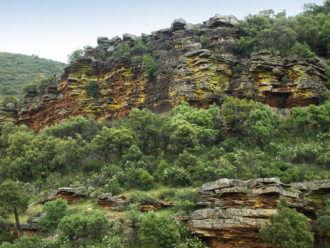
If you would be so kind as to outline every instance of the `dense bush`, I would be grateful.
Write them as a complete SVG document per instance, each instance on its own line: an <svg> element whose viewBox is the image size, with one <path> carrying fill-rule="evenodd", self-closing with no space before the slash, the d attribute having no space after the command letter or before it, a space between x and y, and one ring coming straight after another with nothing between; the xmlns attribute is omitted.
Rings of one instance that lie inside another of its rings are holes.
<svg viewBox="0 0 330 248"><path fill-rule="evenodd" d="M50 233L56 229L62 218L69 215L68 206L67 201L60 198L54 201L52 201L46 202L43 208L43 212L47 214L42 218L38 220L39 229L44 232L48 232Z"/></svg>
<svg viewBox="0 0 330 248"><path fill-rule="evenodd" d="M65 216L60 222L58 228L68 237L70 241L74 241L74 237L81 238L85 238L89 236L92 237L96 237L102 234L102 233L108 225L108 221L106 217L102 213L97 211L98 212L93 212L90 216L86 216L78 214L71 216Z"/></svg>

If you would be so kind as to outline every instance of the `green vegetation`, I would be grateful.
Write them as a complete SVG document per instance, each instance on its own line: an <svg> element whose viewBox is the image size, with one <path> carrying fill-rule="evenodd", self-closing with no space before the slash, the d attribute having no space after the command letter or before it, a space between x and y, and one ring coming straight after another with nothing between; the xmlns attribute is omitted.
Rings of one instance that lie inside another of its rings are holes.
<svg viewBox="0 0 330 248"><path fill-rule="evenodd" d="M49 86L56 86L58 81L58 79L53 75L48 75L50 76L42 77L41 77L35 80L36 81L25 85L24 86L21 91L25 94L26 94L31 91L34 91L41 94L45 93L46 88Z"/></svg>
<svg viewBox="0 0 330 248"><path fill-rule="evenodd" d="M266 223L262 228L260 232L264 241L270 244L272 248L278 247L289 248L312 248L314 240L313 236L310 232L310 225L307 218L304 215L297 213L296 209L290 209L286 198L282 197L280 201L277 206L277 214L272 214L270 217L270 224Z"/></svg>
<svg viewBox="0 0 330 248"><path fill-rule="evenodd" d="M47 213L46 214L45 217L39 220L38 222L39 226L39 230L44 232L48 232L50 233L56 229L63 217L70 215L69 214L67 201L60 198L55 201L46 202L43 208L43 212Z"/></svg>
<svg viewBox="0 0 330 248"><path fill-rule="evenodd" d="M20 94L23 87L28 84L33 82L38 78L46 76L50 74L59 73L63 73L64 69L67 65L64 63L58 62L51 60L40 58L37 56L30 56L18 54L6 53L0 53L0 59L1 63L0 70L0 93L3 95L16 95Z"/></svg>
<svg viewBox="0 0 330 248"><path fill-rule="evenodd" d="M146 73L149 79L156 77L156 72L159 68L159 66L155 59L154 58L151 54L145 54L142 61L143 65L147 70Z"/></svg>
<svg viewBox="0 0 330 248"><path fill-rule="evenodd" d="M1 101L2 107L6 107L8 103L12 103L16 106L14 107L17 107L18 102L16 98L13 96L5 96L2 102Z"/></svg>
<svg viewBox="0 0 330 248"><path fill-rule="evenodd" d="M317 216L317 226L320 231L329 232L330 230L330 195L325 195L324 198L325 205L323 209L318 211L316 214Z"/></svg>
<svg viewBox="0 0 330 248"><path fill-rule="evenodd" d="M280 51L281 56L286 56L290 54L296 54L305 58L312 57L316 55L324 57L330 54L330 44L329 40L330 34L330 2L326 0L322 6L310 3L304 5L304 11L293 17L288 18L285 11L275 14L273 10L265 10L256 15L249 14L243 21L239 21L239 24L235 26L245 34L241 39L237 39L234 44L236 49L242 57L248 57L251 52L259 51L263 49Z"/></svg>
<svg viewBox="0 0 330 248"><path fill-rule="evenodd" d="M85 89L88 95L95 96L96 96L100 93L100 89L98 87L98 83L94 81L92 81L90 82L85 85Z"/></svg>
<svg viewBox="0 0 330 248"><path fill-rule="evenodd" d="M0 187L0 206L4 208L4 210L5 208L7 213L13 212L15 216L16 226L17 228L20 232L21 236L24 236L23 231L20 224L18 215L19 213L23 213L27 210L28 206L29 199L29 195L24 192L18 183L11 180L7 180L1 184Z"/></svg>
<svg viewBox="0 0 330 248"><path fill-rule="evenodd" d="M83 49L81 49L77 48L76 50L71 53L67 55L67 62L69 65L73 65L77 60L83 58L84 55L87 49L93 48L92 46L86 45L88 46L84 46Z"/></svg>

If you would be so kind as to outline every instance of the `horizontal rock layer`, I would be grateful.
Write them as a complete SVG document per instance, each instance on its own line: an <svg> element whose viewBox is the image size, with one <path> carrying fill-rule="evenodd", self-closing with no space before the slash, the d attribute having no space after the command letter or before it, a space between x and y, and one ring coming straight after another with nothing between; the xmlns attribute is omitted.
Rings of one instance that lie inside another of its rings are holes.
<svg viewBox="0 0 330 248"><path fill-rule="evenodd" d="M211 183L205 184L198 190L199 194L197 205L202 209L193 212L191 216L182 217L182 220L186 222L191 234L202 238L210 247L215 248L222 247L226 248L237 247L270 247L263 242L259 233L260 228L265 224L271 214L277 213L276 206L281 196L286 197L291 208L295 208L299 212L307 216L313 225L316 219L316 211L322 209L323 205L323 196L330 193L330 180L322 181L315 181L303 183L285 184L280 182L279 178L262 178L245 181L234 179L221 179ZM316 233L316 242L323 244L329 244L330 238L322 233Z"/></svg>
<svg viewBox="0 0 330 248"><path fill-rule="evenodd" d="M121 57L106 61L99 57L100 52L105 53L108 58L112 56L115 49L115 44L127 45L133 48L136 37L125 33L124 38L116 37L110 39L103 37L98 38L99 47L87 50L84 59L80 59L70 67L66 68L57 88L52 85L43 96L38 96L31 92L22 102L23 107L16 113L11 110L4 109L0 111L0 125L8 121L20 124L25 124L37 132L46 126L50 126L70 117L80 115L97 119L111 120L130 113L132 108L149 109L157 113L167 112L184 100L199 107L206 108L218 99L219 95L227 94L239 98L247 98L267 104L281 114L284 109L300 106L317 105L319 96L326 90L324 83L327 79L325 75L326 62L317 57L309 59L298 59L292 56L288 58L282 58L266 51L251 54L250 59L237 58L233 42L241 36L240 31L233 28L237 21L233 16L223 16L217 15L208 21L194 26L181 19L175 20L170 28L157 31L149 35L144 34L140 37L147 44L153 43L153 53L159 66L158 75L150 80L146 75L146 70L136 54L129 57ZM92 96L86 92L85 86L92 82L96 83L100 93ZM202 49L201 36L207 37L211 43ZM164 39L169 41L169 50L164 49ZM237 69L239 64L242 69Z"/></svg>

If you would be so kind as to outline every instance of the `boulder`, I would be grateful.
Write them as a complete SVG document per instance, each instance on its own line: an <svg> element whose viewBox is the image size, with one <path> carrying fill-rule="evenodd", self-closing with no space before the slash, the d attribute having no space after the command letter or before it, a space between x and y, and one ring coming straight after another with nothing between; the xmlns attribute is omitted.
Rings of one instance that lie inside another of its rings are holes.
<svg viewBox="0 0 330 248"><path fill-rule="evenodd" d="M108 43L108 38L106 37L98 37L97 40L97 42L99 45L104 43Z"/></svg>
<svg viewBox="0 0 330 248"><path fill-rule="evenodd" d="M180 30L184 30L184 28L187 24L187 23L184 19L180 18L178 19L176 19L172 22L171 27L171 31L174 32Z"/></svg>
<svg viewBox="0 0 330 248"><path fill-rule="evenodd" d="M123 34L123 39L124 41L128 41L133 42L135 40L136 36L132 34L128 34L127 33Z"/></svg>
<svg viewBox="0 0 330 248"><path fill-rule="evenodd" d="M238 24L238 19L235 17L231 15L229 16L216 14L216 15L208 20L209 21L204 22L204 25L209 28L226 27L232 27L237 24Z"/></svg>
<svg viewBox="0 0 330 248"><path fill-rule="evenodd" d="M109 40L109 44L112 45L116 43L116 42L120 42L122 39L118 36L114 37L113 38Z"/></svg>
<svg viewBox="0 0 330 248"><path fill-rule="evenodd" d="M316 212L322 208L324 203L322 196L330 193L330 180L316 181L302 183L286 184L282 183L279 178L258 178L245 181L234 179L221 179L217 181L205 184L198 190L199 195L197 205L201 209L195 211L190 215L180 219L186 222L191 234L199 237L206 241L207 245L212 248L221 247L255 247L257 248L268 247L261 238L259 231L262 226L267 222L270 215L277 212L276 207L280 197L287 197L290 207L305 215L309 218L312 225L316 223ZM316 238L325 244L330 240L330 237L321 236Z"/></svg>

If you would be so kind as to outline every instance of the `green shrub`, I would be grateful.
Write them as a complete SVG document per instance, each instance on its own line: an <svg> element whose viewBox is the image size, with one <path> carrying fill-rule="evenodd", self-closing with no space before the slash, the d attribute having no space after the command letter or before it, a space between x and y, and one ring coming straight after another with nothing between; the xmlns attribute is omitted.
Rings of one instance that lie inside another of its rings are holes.
<svg viewBox="0 0 330 248"><path fill-rule="evenodd" d="M173 210L176 212L183 211L186 215L190 215L192 211L194 211L196 208L196 204L187 200L184 201L180 200L179 201L175 201L173 205Z"/></svg>
<svg viewBox="0 0 330 248"><path fill-rule="evenodd" d="M179 242L180 236L179 230L176 227L171 218L165 215L158 216L155 212L151 211L144 215L141 219L141 227L139 230L139 237L143 245L151 247L173 247L174 244Z"/></svg>
<svg viewBox="0 0 330 248"><path fill-rule="evenodd" d="M82 171L86 173L97 172L99 172L104 165L105 167L105 162L103 161L91 161L86 163L85 163L82 168Z"/></svg>
<svg viewBox="0 0 330 248"><path fill-rule="evenodd" d="M158 63L156 61L151 54L147 54L143 56L143 62L142 60L143 65L146 69L146 73L149 79L156 77L157 74L156 73L159 67Z"/></svg>
<svg viewBox="0 0 330 248"><path fill-rule="evenodd" d="M161 191L160 192L158 197L162 200L169 199L170 199L174 197L176 193L176 190L174 189L169 189Z"/></svg>
<svg viewBox="0 0 330 248"><path fill-rule="evenodd" d="M107 52L106 51L102 49L102 51L101 49L98 53L98 56L103 60L107 59L106 58Z"/></svg>
<svg viewBox="0 0 330 248"><path fill-rule="evenodd" d="M1 103L3 105L1 106L5 108L8 103L12 103L16 106L14 107L17 107L18 102L16 98L12 96L6 96Z"/></svg>
<svg viewBox="0 0 330 248"><path fill-rule="evenodd" d="M147 47L143 41L142 38L138 37L136 37L134 41L134 45L132 49L131 50L132 53L135 54L142 54L146 52L147 52L148 48Z"/></svg>
<svg viewBox="0 0 330 248"><path fill-rule="evenodd" d="M279 202L277 206L277 214L272 214L270 217L270 223L266 223L260 230L261 235L264 241L271 245L273 247L286 247L299 248L303 247L308 248L312 248L314 240L313 236L310 232L310 225L307 218L304 215L297 213L296 209L290 209L286 198L281 197Z"/></svg>
<svg viewBox="0 0 330 248"><path fill-rule="evenodd" d="M177 199L184 201L186 200L192 202L196 204L197 202L198 197L198 193L196 192L191 191L191 190L184 189L182 190L177 192L176 195Z"/></svg>
<svg viewBox="0 0 330 248"><path fill-rule="evenodd" d="M85 86L86 93L89 95L94 96L98 95L100 93L100 89L98 87L98 83L94 81L90 81L92 82L87 83Z"/></svg>
<svg viewBox="0 0 330 248"><path fill-rule="evenodd" d="M233 79L236 79L240 77L239 72L238 74L237 72L233 74Z"/></svg>
<svg viewBox="0 0 330 248"><path fill-rule="evenodd" d="M63 218L59 224L59 228L63 233L66 236L72 241L75 237L80 238L84 238L88 236L96 237L102 234L102 233L108 225L108 220L101 212L97 211L88 216L85 216L78 214L71 216L67 216Z"/></svg>
<svg viewBox="0 0 330 248"><path fill-rule="evenodd" d="M295 45L291 48L291 53L296 54L304 58L310 58L315 57L315 53L311 51L310 47L309 46L305 41L304 44L299 43L301 42L296 41Z"/></svg>
<svg viewBox="0 0 330 248"><path fill-rule="evenodd" d="M170 40L166 40L163 46L163 49L166 50L170 50L171 48L171 41Z"/></svg>
<svg viewBox="0 0 330 248"><path fill-rule="evenodd" d="M46 202L43 208L43 212L47 212L45 217L38 220L39 230L42 231L47 232L51 232L56 229L62 218L69 215L68 209L68 205L66 200L60 198L54 201L52 201Z"/></svg>
<svg viewBox="0 0 330 248"><path fill-rule="evenodd" d="M119 195L117 194L121 193L120 187L120 183L119 183L117 178L113 177L115 178L111 178L108 182L104 187L105 191L107 192L111 192L113 196L114 195Z"/></svg>
<svg viewBox="0 0 330 248"><path fill-rule="evenodd" d="M155 195L153 194L140 191L133 191L130 195L129 199L128 199L130 203L139 204L144 201L157 201L157 199Z"/></svg>
<svg viewBox="0 0 330 248"><path fill-rule="evenodd" d="M0 244L4 242L9 242L11 241L11 237L9 232L7 231L2 231L0 237Z"/></svg>
<svg viewBox="0 0 330 248"><path fill-rule="evenodd" d="M202 35L201 38L200 36L202 48L207 49L210 44L212 43L212 39L208 37Z"/></svg>
<svg viewBox="0 0 330 248"><path fill-rule="evenodd" d="M147 170L141 169L140 172L139 179L139 183L138 181L139 187L143 190L149 190L153 187L153 183L154 179L149 173Z"/></svg>
<svg viewBox="0 0 330 248"><path fill-rule="evenodd" d="M8 242L3 242L0 246L0 248L35 248L37 243L38 243L41 238L40 236L28 237L30 236L22 236L24 237L15 240L14 243L15 244L12 244Z"/></svg>

